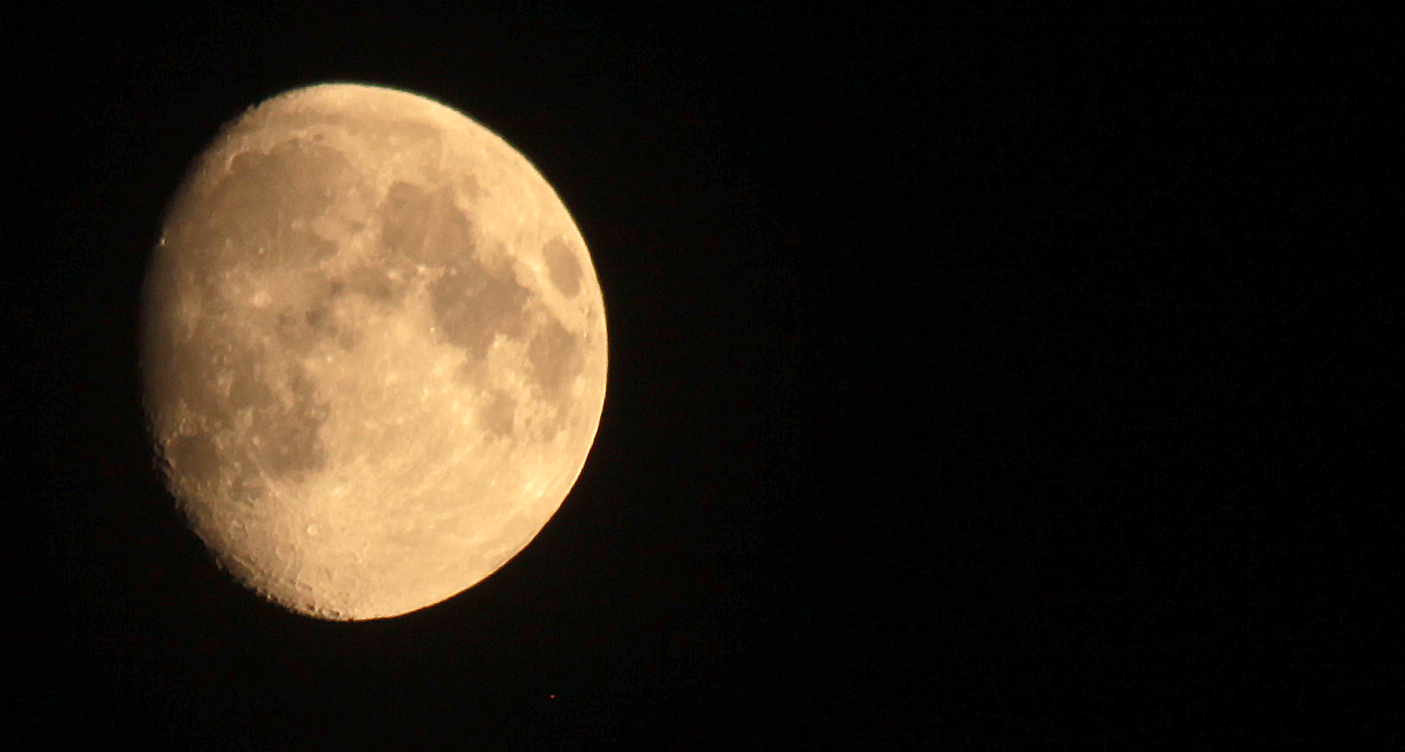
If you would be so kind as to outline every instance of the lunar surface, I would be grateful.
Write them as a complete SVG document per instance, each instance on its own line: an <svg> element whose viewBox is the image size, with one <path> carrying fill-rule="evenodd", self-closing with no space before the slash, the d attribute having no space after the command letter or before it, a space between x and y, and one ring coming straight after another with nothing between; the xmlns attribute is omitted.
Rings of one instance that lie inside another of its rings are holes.
<svg viewBox="0 0 1405 752"><path fill-rule="evenodd" d="M525 547L553 515L574 485L594 439L604 399L607 363L606 328L601 291L583 239L557 194L523 156L487 129L444 105L400 90L335 83L294 90L267 101L230 123L195 164L169 210L148 270L143 305L142 372L150 428L171 492L218 562L248 586L293 611L325 619L354 620L395 616L440 602L480 582Z"/></svg>

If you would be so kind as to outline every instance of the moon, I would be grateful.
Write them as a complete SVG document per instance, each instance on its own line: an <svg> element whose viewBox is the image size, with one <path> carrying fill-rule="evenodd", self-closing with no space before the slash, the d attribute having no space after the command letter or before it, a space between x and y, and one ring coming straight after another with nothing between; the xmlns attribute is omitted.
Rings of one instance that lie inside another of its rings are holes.
<svg viewBox="0 0 1405 752"><path fill-rule="evenodd" d="M579 476L598 429L606 386L607 338L602 294L584 239L557 194L526 158L489 130L445 105L406 91L339 82L296 89L267 100L229 123L195 163L169 207L147 270L142 302L141 369L149 430L168 486L191 526L221 566L249 587L294 612L332 621L393 617L439 603L485 579L528 545L558 509Z"/></svg>

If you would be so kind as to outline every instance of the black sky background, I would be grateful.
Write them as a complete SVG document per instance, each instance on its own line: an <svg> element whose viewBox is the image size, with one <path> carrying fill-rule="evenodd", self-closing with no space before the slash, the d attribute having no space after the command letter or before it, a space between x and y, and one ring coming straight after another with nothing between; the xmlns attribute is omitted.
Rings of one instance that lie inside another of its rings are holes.
<svg viewBox="0 0 1405 752"><path fill-rule="evenodd" d="M1402 129L1398 35L1362 20L1318 17L1216 24L1184 18L1109 18L1065 27L1026 14L977 17L729 6L631 13L555 9L428 12L354 4L257 13L213 4L171 15L65 9L27 13L8 29L14 200L4 297L11 579L11 738L22 748L109 747L129 740L169 749L692 749L765 745L774 749L1248 745L1293 748L1399 740L1400 663L1386 649L1400 578L1387 557L1400 532L1398 481L1381 479L1399 450L1398 383L1386 352L1400 318L1399 284L1387 274L1402 198L1395 147ZM598 438L575 490L531 546L489 579L446 603L393 620L337 625L293 616L257 599L213 566L160 484L141 420L134 335L146 255L185 168L230 117L287 88L332 80L385 84L422 93L468 113L526 154L562 196L591 248L610 323L610 382Z"/></svg>

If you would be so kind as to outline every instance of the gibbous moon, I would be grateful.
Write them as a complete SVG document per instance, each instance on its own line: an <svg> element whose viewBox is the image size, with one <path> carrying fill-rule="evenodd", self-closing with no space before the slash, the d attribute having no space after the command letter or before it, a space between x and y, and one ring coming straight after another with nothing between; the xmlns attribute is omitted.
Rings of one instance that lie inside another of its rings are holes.
<svg viewBox="0 0 1405 752"><path fill-rule="evenodd" d="M446 106L407 92L363 85L331 84L293 90L264 102L233 121L198 159L170 207L148 270L143 302L142 367L149 426L171 490L195 531L224 568L262 595L298 613L337 621L391 617L438 603L482 581L536 537L574 485L595 437L603 404L608 363L602 293L582 236L556 193L524 157L492 132Z"/></svg>

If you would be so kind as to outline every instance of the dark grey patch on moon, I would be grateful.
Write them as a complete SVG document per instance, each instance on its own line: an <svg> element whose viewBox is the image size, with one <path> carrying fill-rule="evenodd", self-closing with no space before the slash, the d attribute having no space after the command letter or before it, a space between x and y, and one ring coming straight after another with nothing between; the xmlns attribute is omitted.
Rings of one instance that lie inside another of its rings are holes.
<svg viewBox="0 0 1405 752"><path fill-rule="evenodd" d="M166 450L164 459L167 465L167 472L177 474L195 485L205 485L218 481L221 469L218 449L212 438L204 435L188 435L176 438Z"/></svg>
<svg viewBox="0 0 1405 752"><path fill-rule="evenodd" d="M200 216L184 216L179 206L173 217L177 231L176 242L212 267L203 271L221 271L225 265L251 265L258 269L279 266L303 267L311 265L336 253L336 244L317 235L311 228L312 221L323 215L335 199L335 192L350 181L354 169L338 151L296 138L276 145L267 152L243 152L233 157L227 172L207 197L190 196L199 204Z"/></svg>
<svg viewBox="0 0 1405 752"><path fill-rule="evenodd" d="M546 243L542 249L550 281L564 297L573 297L579 292L582 271L576 256L563 239L557 238Z"/></svg>
<svg viewBox="0 0 1405 752"><path fill-rule="evenodd" d="M392 305L403 299L407 286L407 270L400 269L399 279L391 273L397 269L392 265L376 266L367 265L353 269L348 273L343 282L338 282L337 293L348 292L361 295L374 302Z"/></svg>
<svg viewBox="0 0 1405 752"><path fill-rule="evenodd" d="M560 403L566 395L567 389L584 367L584 348L580 339L565 329L554 317L548 321L528 345L528 359L532 366L534 377L544 397Z"/></svg>
<svg viewBox="0 0 1405 752"><path fill-rule="evenodd" d="M267 490L261 479L250 475L244 475L234 478L230 485L230 492L231 498L234 502L247 505L254 504L262 500Z"/></svg>
<svg viewBox="0 0 1405 752"><path fill-rule="evenodd" d="M174 405L179 401L185 403L191 413L201 416L222 415L231 394L244 399L251 389L245 385L255 378L251 361L252 354L231 344L223 327L207 325L201 327L196 337L184 342L168 341L151 362L150 369L153 374L153 395L161 405ZM223 371L227 367L233 371L229 375L229 392L223 395L218 387Z"/></svg>
<svg viewBox="0 0 1405 752"><path fill-rule="evenodd" d="M516 403L506 392L499 390L492 390L480 411L479 422L483 429L501 438L511 436L514 424L514 418Z"/></svg>
<svg viewBox="0 0 1405 752"><path fill-rule="evenodd" d="M517 283L509 267L490 268L466 257L457 260L446 269L445 274L430 285L431 301L435 319L444 340L467 350L472 359L483 360L498 333L520 339L525 333L523 311L530 297L528 290Z"/></svg>
<svg viewBox="0 0 1405 752"><path fill-rule="evenodd" d="M390 188L380 210L382 221L381 243L385 250L428 266L444 266L471 253L472 249L471 225L466 217L454 205L452 192L445 188L430 192L398 180Z"/></svg>
<svg viewBox="0 0 1405 752"><path fill-rule="evenodd" d="M359 297L386 308L396 308L405 295L407 287L406 275L395 278L389 269L363 265L350 271L340 278L331 278L320 272L307 272L293 292L284 294L282 303L270 324L284 346L295 353L305 354L322 342L332 342L344 349L351 349L360 341L362 332L358 323L336 315L335 310L338 300L350 296Z"/></svg>
<svg viewBox="0 0 1405 752"><path fill-rule="evenodd" d="M304 320L307 326L313 330L332 329L331 315L325 301L320 301L307 310L304 314Z"/></svg>
<svg viewBox="0 0 1405 752"><path fill-rule="evenodd" d="M273 476L291 477L323 468L328 457L317 433L329 414L328 406L317 399L315 387L298 366L288 366L283 373L262 374L256 365L267 360L258 350L212 346L202 341L194 341L174 353L177 357L161 366L173 371L168 387L173 390L160 398L164 401L183 400L193 414L207 421L204 431L169 438L165 451L168 472L185 482L208 483L220 480L220 467L226 467L226 478L231 480L259 469ZM222 435L237 443L234 456L220 456L214 436Z"/></svg>
<svg viewBox="0 0 1405 752"><path fill-rule="evenodd" d="M305 271L292 278L285 278L269 285L266 291L271 294L272 302L265 306L251 306L236 310L237 319L246 320L249 330L271 334L281 350L300 357L308 354L323 342L340 343L356 332L347 332L344 321L339 321L334 308L337 298L343 295L347 286L319 271ZM226 323L198 340L209 344L223 339L233 341L234 334Z"/></svg>
<svg viewBox="0 0 1405 752"><path fill-rule="evenodd" d="M330 309L330 295L311 300L304 305L290 305L282 307L276 314L276 325L274 330L280 341L290 352L301 354L311 351L317 343L330 339L335 340L340 333Z"/></svg>
<svg viewBox="0 0 1405 752"><path fill-rule="evenodd" d="M271 388L260 377L251 360L236 360L231 366L232 372L227 407L235 411L247 409L257 412L270 410L276 405L277 401Z"/></svg>
<svg viewBox="0 0 1405 752"><path fill-rule="evenodd" d="M327 462L326 454L317 432L330 414L328 406L316 400L315 387L298 366L290 366L286 375L288 389L291 394L291 405L276 397L254 408L253 415L254 419L248 437L251 457L263 469L277 476L287 476L321 469Z"/></svg>

